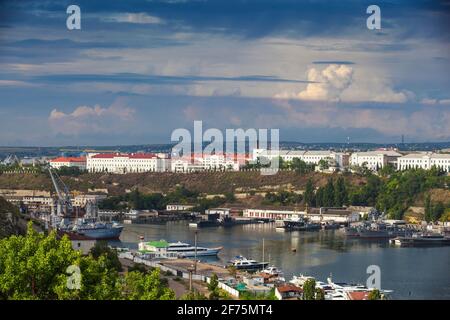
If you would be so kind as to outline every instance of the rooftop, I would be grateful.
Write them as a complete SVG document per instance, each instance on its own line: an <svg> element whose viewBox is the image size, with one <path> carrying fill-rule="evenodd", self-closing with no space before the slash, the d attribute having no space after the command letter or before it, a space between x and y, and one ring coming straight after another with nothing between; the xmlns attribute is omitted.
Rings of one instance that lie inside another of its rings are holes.
<svg viewBox="0 0 450 320"><path fill-rule="evenodd" d="M150 153L105 153L101 154L97 154L90 157L92 158L97 159L110 159L118 158L139 159L150 159L157 158L156 154Z"/></svg>
<svg viewBox="0 0 450 320"><path fill-rule="evenodd" d="M86 162L86 158L84 157L60 157L56 158L49 161L53 163L58 162Z"/></svg>
<svg viewBox="0 0 450 320"><path fill-rule="evenodd" d="M365 291L351 291L353 292L348 292L347 294L350 300L368 300L369 292Z"/></svg>
<svg viewBox="0 0 450 320"><path fill-rule="evenodd" d="M302 292L302 289L292 284L285 284L277 287L278 292L282 293L293 292Z"/></svg>
<svg viewBox="0 0 450 320"><path fill-rule="evenodd" d="M168 246L168 242L164 240L161 240L157 241L151 241L146 243L147 245L152 246L156 248L166 248Z"/></svg>

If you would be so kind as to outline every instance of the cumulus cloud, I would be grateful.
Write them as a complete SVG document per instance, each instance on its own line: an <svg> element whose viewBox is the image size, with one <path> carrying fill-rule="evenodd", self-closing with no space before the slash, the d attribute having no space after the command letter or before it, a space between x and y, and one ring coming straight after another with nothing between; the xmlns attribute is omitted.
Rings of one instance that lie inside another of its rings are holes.
<svg viewBox="0 0 450 320"><path fill-rule="evenodd" d="M275 96L279 98L297 98L301 100L338 101L340 100L340 96L343 91L348 88L352 81L353 69L347 65L340 65L332 64L321 71L315 68L310 68L307 74L307 80L316 83L309 83L306 88L306 89L295 94L285 93Z"/></svg>
<svg viewBox="0 0 450 320"><path fill-rule="evenodd" d="M299 92L283 92L274 96L275 98L294 99L309 101L346 102L364 102L397 103L403 103L415 97L411 92L405 90L399 91L394 90L388 80L374 74L367 74L362 71L356 73L351 65L344 64L331 64L322 70L313 67L308 70L307 75L307 80L313 82L307 85L305 89Z"/></svg>
<svg viewBox="0 0 450 320"><path fill-rule="evenodd" d="M98 105L92 107L88 106L80 106L70 113L66 113L53 108L48 118L49 123L54 132L66 135L73 135L102 133L106 133L114 131L122 131L127 129L132 123L134 119L135 110L126 106L120 101L114 103L110 106L105 108Z"/></svg>

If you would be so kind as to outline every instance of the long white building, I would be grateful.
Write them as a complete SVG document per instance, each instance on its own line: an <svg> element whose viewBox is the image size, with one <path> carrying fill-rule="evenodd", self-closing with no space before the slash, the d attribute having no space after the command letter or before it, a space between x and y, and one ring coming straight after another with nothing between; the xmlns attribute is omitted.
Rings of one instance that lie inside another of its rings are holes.
<svg viewBox="0 0 450 320"><path fill-rule="evenodd" d="M398 162L397 170L405 170L415 168L421 168L426 170L430 169L434 166L446 172L450 172L450 154L426 153L412 153L398 158L397 164Z"/></svg>
<svg viewBox="0 0 450 320"><path fill-rule="evenodd" d="M165 155L161 154L137 153L106 153L104 154L88 154L87 158L86 167L89 172L103 172L116 173L161 172L170 171L170 159Z"/></svg>
<svg viewBox="0 0 450 320"><path fill-rule="evenodd" d="M50 166L53 168L58 169L62 167L76 167L80 169L81 170L85 170L86 168L86 163L87 161L85 157L59 157L49 161Z"/></svg>
<svg viewBox="0 0 450 320"><path fill-rule="evenodd" d="M299 211L294 208L284 207L278 208L249 208L243 210L243 216L247 218L281 220L292 218L293 216L297 216L310 219L313 222L332 221L338 223L346 223L359 221L360 217L359 213L344 209L332 208L313 208L308 211Z"/></svg>
<svg viewBox="0 0 450 320"><path fill-rule="evenodd" d="M350 165L353 166L365 167L369 169L374 171L382 168L388 164L392 164L396 167L397 159L403 155L393 150L376 150L374 151L360 152L352 153L350 157Z"/></svg>
<svg viewBox="0 0 450 320"><path fill-rule="evenodd" d="M173 158L171 162L171 172L189 172L211 170L216 170L239 171L240 165L240 161L233 156L229 157L221 154L215 154L211 155L194 155L190 157Z"/></svg>
<svg viewBox="0 0 450 320"><path fill-rule="evenodd" d="M308 151L300 150L275 150L257 149L253 150L252 160L255 161L259 158L266 158L270 160L279 157L284 161L289 162L296 158L310 164L318 164L322 160L326 160L330 162L330 165L335 165L339 167L344 167L348 166L349 162L349 154L345 153L329 151L325 150L316 150Z"/></svg>

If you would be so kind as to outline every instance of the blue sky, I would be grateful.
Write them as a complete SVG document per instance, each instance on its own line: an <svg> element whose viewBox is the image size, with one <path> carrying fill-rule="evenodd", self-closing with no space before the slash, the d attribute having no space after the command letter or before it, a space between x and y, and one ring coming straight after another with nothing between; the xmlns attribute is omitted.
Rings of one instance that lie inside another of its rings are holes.
<svg viewBox="0 0 450 320"><path fill-rule="evenodd" d="M450 141L450 1L363 1L225 0L31 1L0 1L0 145L94 145L168 143L173 129L192 128L194 120L204 120L204 128L279 128L282 140L306 142L345 142L348 136L354 142L399 142L403 133L408 141ZM81 30L68 30L66 9L72 3L81 7ZM372 3L381 7L381 30L368 30L366 9Z"/></svg>

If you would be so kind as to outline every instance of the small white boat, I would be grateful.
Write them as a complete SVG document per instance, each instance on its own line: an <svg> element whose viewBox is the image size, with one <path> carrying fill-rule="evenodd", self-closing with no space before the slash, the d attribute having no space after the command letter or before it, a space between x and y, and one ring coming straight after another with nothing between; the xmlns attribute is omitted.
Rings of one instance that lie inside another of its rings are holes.
<svg viewBox="0 0 450 320"><path fill-rule="evenodd" d="M274 266L270 266L260 272L275 276L282 276L283 274L283 272L281 270Z"/></svg>
<svg viewBox="0 0 450 320"><path fill-rule="evenodd" d="M259 270L263 269L268 266L268 262L259 262L255 260L245 258L245 257L241 256L237 256L234 260L231 260L231 265L235 267L236 269L249 270Z"/></svg>
<svg viewBox="0 0 450 320"><path fill-rule="evenodd" d="M315 278L311 276L306 276L302 274L298 275L300 276L293 276L293 279L290 280L290 284L291 283L299 287L302 287L307 280L315 280Z"/></svg>

